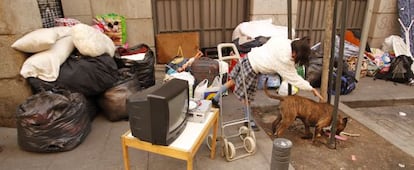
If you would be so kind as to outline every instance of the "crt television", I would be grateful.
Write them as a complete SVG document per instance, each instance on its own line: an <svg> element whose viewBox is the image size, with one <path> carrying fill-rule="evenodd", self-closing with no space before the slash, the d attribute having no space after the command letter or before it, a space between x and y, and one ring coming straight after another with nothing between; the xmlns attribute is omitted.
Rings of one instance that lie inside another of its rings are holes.
<svg viewBox="0 0 414 170"><path fill-rule="evenodd" d="M179 137L185 128L188 120L189 94L189 88L187 80L173 79L163 84L158 84L151 87L135 93L131 95L127 98L127 111L129 115L129 120L131 132L133 136L138 138L141 140L154 144L167 146L172 143L175 139Z"/></svg>

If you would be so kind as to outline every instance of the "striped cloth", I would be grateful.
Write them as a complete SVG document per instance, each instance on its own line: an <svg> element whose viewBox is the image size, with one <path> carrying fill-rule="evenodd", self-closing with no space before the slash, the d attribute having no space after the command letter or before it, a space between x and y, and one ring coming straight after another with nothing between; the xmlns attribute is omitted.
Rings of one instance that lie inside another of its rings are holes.
<svg viewBox="0 0 414 170"><path fill-rule="evenodd" d="M251 103L254 99L255 93L257 89L258 78L258 74L255 73L252 68L248 59L248 57L244 57L235 65L230 74L230 78L235 81L235 87L234 91L233 91L236 97L241 101L245 99L245 94L243 84L243 76L244 76L247 94L248 99Z"/></svg>

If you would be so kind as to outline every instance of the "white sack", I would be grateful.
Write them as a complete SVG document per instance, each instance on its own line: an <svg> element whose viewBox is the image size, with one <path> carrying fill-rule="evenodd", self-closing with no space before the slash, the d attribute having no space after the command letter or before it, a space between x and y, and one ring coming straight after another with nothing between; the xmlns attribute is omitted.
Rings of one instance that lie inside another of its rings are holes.
<svg viewBox="0 0 414 170"><path fill-rule="evenodd" d="M68 36L58 40L50 49L35 54L26 59L21 69L20 73L24 78L33 77L38 78L45 81L51 82L57 79L59 74L60 66L69 56L74 49L74 47L71 36Z"/></svg>

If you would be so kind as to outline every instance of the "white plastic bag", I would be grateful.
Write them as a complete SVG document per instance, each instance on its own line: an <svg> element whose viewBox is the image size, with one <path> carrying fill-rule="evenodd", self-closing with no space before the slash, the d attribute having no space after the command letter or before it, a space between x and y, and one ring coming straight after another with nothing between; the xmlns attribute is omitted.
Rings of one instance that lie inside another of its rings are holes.
<svg viewBox="0 0 414 170"><path fill-rule="evenodd" d="M278 90L278 94L282 96L287 96L288 94L288 85L287 81L282 81L282 82ZM292 95L297 93L298 92L298 88L292 85L290 86L292 86L291 91L291 93Z"/></svg>
<svg viewBox="0 0 414 170"><path fill-rule="evenodd" d="M207 89L208 85L208 79L205 79L203 80L195 87L194 96L195 99L204 99L204 93Z"/></svg>
<svg viewBox="0 0 414 170"><path fill-rule="evenodd" d="M194 76L191 73L187 72L180 72L178 73L174 73L170 75L171 77L180 79L185 80L189 81L188 82L189 88L189 94L190 98L193 98L193 87L195 80Z"/></svg>
<svg viewBox="0 0 414 170"><path fill-rule="evenodd" d="M203 99L210 100L214 98L214 97L220 89L221 85L222 85L220 80L220 76L216 76L211 84L205 91L203 95Z"/></svg>

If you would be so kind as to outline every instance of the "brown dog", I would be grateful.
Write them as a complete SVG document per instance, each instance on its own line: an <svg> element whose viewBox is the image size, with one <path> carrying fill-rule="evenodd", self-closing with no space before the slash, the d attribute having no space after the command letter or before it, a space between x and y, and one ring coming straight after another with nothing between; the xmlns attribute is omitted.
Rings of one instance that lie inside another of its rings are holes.
<svg viewBox="0 0 414 170"><path fill-rule="evenodd" d="M319 103L307 98L300 96L295 95L283 96L270 94L266 85L268 80L265 80L264 87L265 94L269 97L275 99L280 100L279 109L280 107L280 114L274 122L273 121L272 127L273 133L279 138L287 128L298 118L302 121L305 127L305 135L301 138L308 139L312 137L312 141L315 142L315 138L317 134L322 134L322 129L331 125L332 117L331 113L333 112L334 108L333 106L327 103ZM345 129L348 119L347 117L343 118L339 113L344 114L338 110L336 126L336 134L338 135ZM315 126L315 131L313 135L310 131L310 126Z"/></svg>

